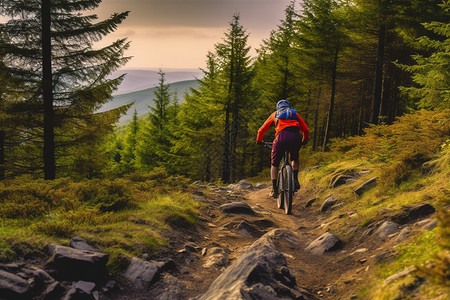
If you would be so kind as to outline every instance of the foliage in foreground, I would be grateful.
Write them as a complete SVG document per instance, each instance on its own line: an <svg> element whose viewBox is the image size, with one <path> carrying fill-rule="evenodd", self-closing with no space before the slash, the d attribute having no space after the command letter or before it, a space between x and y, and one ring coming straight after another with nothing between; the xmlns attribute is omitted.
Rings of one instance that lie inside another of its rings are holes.
<svg viewBox="0 0 450 300"><path fill-rule="evenodd" d="M114 180L91 180L75 181L68 179L60 179L52 181L34 180L25 177L0 183L0 241L0 261L9 262L22 257L25 248L36 249L30 252L29 256L44 254L45 245L50 242L68 244L68 239L74 236L80 236L99 249L111 255L110 264L111 271L119 269L123 266L127 256L157 253L168 241L165 231L171 228L186 228L197 222L197 216L201 203L190 195L186 177L170 177L164 169L157 169L147 174L134 173Z"/></svg>
<svg viewBox="0 0 450 300"><path fill-rule="evenodd" d="M375 278L361 295L363 299L402 299L412 292L425 299L450 294L448 289L450 260L450 216L447 209L450 204L450 193L448 183L450 179L450 109L438 112L420 111L401 117L392 125L370 126L365 135L342 140L336 140L330 153L313 155L309 166L318 165L304 172L302 186L306 193L316 194L319 199L325 199L332 194L343 205L335 210L324 223L334 224L329 229L348 239L356 232L364 232L367 227L398 213L406 205L428 203L434 206L439 212L439 225L437 229L423 232L413 239L408 239L395 247L396 255L394 260L378 265L375 270ZM330 185L339 175L353 175L363 171L361 177L352 183L330 189ZM414 266L420 271L385 285L385 279L392 275ZM353 191L367 180L378 176L378 185L359 196ZM419 230L413 226L412 230Z"/></svg>

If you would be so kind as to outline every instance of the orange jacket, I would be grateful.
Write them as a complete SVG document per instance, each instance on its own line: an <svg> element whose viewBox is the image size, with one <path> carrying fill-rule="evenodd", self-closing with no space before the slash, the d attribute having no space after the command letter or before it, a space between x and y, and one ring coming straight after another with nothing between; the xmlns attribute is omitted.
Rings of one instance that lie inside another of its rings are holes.
<svg viewBox="0 0 450 300"><path fill-rule="evenodd" d="M300 122L296 120L280 119L278 119L278 123L276 125L275 129L276 131L275 136L277 136L281 130L282 130L287 127L297 126L301 131L303 134L303 139L304 141L308 140L309 130L306 124L303 120L299 115L300 114L296 113L298 118ZM259 128L257 136L257 141L262 143L264 134L268 131L273 121L274 125L275 123L275 113L277 112L273 112L268 118L263 125Z"/></svg>

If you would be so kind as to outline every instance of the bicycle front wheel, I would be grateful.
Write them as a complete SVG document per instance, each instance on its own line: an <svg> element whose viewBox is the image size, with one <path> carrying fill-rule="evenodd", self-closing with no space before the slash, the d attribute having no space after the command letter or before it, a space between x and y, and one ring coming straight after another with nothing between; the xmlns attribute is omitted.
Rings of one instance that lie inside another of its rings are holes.
<svg viewBox="0 0 450 300"><path fill-rule="evenodd" d="M277 185L278 191L277 204L277 208L282 209L284 209L284 197L285 199L284 190L284 186L285 179L283 177L283 172L279 172L278 180Z"/></svg>
<svg viewBox="0 0 450 300"><path fill-rule="evenodd" d="M284 168L285 170L285 175L284 180L285 178L284 191L284 206L285 214L289 215L292 211L292 204L295 185L294 184L294 179L292 167L288 165Z"/></svg>

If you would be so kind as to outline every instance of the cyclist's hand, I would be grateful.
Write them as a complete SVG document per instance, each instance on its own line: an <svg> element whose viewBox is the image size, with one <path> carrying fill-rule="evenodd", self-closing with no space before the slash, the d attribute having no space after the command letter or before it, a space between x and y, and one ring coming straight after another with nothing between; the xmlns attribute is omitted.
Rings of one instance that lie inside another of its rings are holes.
<svg viewBox="0 0 450 300"><path fill-rule="evenodd" d="M306 145L308 142L308 140L303 140L302 142L302 146L306 146Z"/></svg>
<svg viewBox="0 0 450 300"><path fill-rule="evenodd" d="M257 145L264 145L266 144L262 141L257 141Z"/></svg>

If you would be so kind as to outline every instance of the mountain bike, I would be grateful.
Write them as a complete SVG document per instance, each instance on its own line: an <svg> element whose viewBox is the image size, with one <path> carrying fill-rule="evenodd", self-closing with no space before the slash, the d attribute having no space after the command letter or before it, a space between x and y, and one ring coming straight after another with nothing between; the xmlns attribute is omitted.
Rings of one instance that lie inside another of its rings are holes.
<svg viewBox="0 0 450 300"><path fill-rule="evenodd" d="M277 203L277 207L280 209L284 209L285 214L291 214L292 208L292 203L293 197L295 190L295 185L294 180L293 169L290 163L288 150L286 151L283 157L282 161L282 165L279 170L278 174L277 185L278 192ZM265 142L264 146L270 149L273 147L273 143L269 143Z"/></svg>

